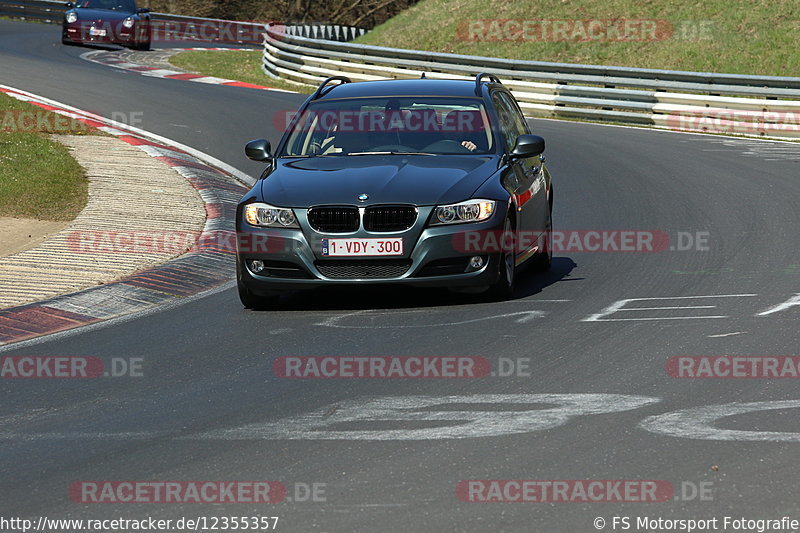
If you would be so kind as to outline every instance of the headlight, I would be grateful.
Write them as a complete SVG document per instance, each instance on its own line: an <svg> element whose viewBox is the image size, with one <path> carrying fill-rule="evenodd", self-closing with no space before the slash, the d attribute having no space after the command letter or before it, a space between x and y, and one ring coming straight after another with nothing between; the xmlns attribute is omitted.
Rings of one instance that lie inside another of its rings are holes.
<svg viewBox="0 0 800 533"><path fill-rule="evenodd" d="M129 29L133 27L134 23L134 19L130 17L129 17L125 19L124 18L123 25L124 27Z"/></svg>
<svg viewBox="0 0 800 533"><path fill-rule="evenodd" d="M476 199L450 205L436 206L431 222L432 225L445 224L453 224L477 222L481 222L490 218L495 210L496 201Z"/></svg>
<svg viewBox="0 0 800 533"><path fill-rule="evenodd" d="M73 10L72 12L68 12L66 15L66 22L68 23L72 23L76 22L78 18L77 14Z"/></svg>
<svg viewBox="0 0 800 533"><path fill-rule="evenodd" d="M245 206L244 212L245 220L253 226L287 228L300 228L292 210L283 208L275 207L265 203L252 203Z"/></svg>

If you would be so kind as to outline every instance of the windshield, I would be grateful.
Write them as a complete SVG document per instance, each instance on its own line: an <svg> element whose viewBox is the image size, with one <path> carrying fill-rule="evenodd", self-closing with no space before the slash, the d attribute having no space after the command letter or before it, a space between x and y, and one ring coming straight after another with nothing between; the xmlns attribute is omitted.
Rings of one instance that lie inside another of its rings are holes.
<svg viewBox="0 0 800 533"><path fill-rule="evenodd" d="M390 97L328 100L312 103L294 124L286 144L280 156L299 157L384 154L484 154L493 151L493 139L488 117L480 99L421 96Z"/></svg>
<svg viewBox="0 0 800 533"><path fill-rule="evenodd" d="M124 12L136 12L136 5L134 0L79 0L75 3L77 8L102 9L119 11Z"/></svg>

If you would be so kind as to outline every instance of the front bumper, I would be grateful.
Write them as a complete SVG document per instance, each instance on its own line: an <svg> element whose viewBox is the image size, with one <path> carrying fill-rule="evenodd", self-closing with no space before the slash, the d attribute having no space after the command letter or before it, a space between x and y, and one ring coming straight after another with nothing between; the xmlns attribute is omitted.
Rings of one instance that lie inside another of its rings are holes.
<svg viewBox="0 0 800 533"><path fill-rule="evenodd" d="M466 251L459 244L459 235L467 231L502 231L505 213L500 210L484 223L425 227L433 207L420 207L417 221L413 227L405 231L386 233L361 230L349 234L319 233L311 228L303 210L295 210L301 229L274 229L253 227L239 219L237 223L237 275L239 282L255 293L266 294L326 286L379 285L386 284L428 287L468 288L489 286L498 279L500 254ZM322 238L378 238L383 237L402 237L404 241L404 255L375 258L350 257L342 258L330 258L322 256ZM385 277L348 277L325 275L333 270L349 271L330 267L346 267L350 263L369 265L398 265L388 270L399 270L403 272ZM254 272L249 263L253 259L263 261L267 268L259 273ZM483 266L476 269L469 266L469 258L478 255L484 258Z"/></svg>
<svg viewBox="0 0 800 533"><path fill-rule="evenodd" d="M137 41L136 37L137 29L136 23L131 29L123 27L121 23L101 24L95 25L89 24L79 21L72 23L64 23L62 34L64 39L76 43L116 44L117 45L134 45ZM94 29L99 29L105 31L106 35L92 35Z"/></svg>

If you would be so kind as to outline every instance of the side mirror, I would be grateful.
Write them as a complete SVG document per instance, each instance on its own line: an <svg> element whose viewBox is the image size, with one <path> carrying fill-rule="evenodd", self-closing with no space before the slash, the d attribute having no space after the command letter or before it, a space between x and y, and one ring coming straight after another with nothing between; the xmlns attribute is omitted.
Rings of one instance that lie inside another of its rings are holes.
<svg viewBox="0 0 800 533"><path fill-rule="evenodd" d="M245 147L245 153L248 158L254 161L268 161L272 156L270 152L271 148L270 142L264 139L258 139L249 142Z"/></svg>
<svg viewBox="0 0 800 533"><path fill-rule="evenodd" d="M138 8L136 11L137 14L143 14L150 13L150 9L148 8Z"/></svg>
<svg viewBox="0 0 800 533"><path fill-rule="evenodd" d="M529 134L518 135L514 149L512 150L510 154L512 158L527 158L536 156L542 154L545 150L545 140L540 136Z"/></svg>

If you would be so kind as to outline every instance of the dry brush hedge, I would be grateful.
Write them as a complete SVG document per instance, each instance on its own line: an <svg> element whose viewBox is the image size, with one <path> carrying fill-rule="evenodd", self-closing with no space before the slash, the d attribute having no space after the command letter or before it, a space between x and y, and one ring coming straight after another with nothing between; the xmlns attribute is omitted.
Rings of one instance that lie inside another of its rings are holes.
<svg viewBox="0 0 800 533"><path fill-rule="evenodd" d="M154 11L191 16L235 20L256 20L261 21L274 20L286 23L322 23L355 26L369 29L383 22L417 2L419 0L331 0L327 2L321 2L309 0L274 0L270 2L259 0L226 0L222 1L202 0L139 0L141 7L148 7Z"/></svg>

